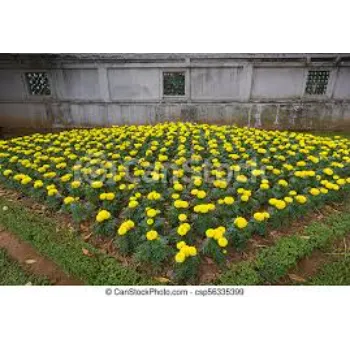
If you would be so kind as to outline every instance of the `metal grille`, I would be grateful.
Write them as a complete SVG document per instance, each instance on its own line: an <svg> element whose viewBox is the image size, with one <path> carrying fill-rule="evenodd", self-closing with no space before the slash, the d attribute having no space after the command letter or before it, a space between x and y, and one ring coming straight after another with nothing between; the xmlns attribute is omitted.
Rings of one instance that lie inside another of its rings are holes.
<svg viewBox="0 0 350 350"><path fill-rule="evenodd" d="M185 73L183 72L164 72L163 75L163 87L164 95L169 96L184 96L185 94Z"/></svg>
<svg viewBox="0 0 350 350"><path fill-rule="evenodd" d="M51 93L48 77L47 73L45 72L33 72L31 73L26 73L26 78L29 89L30 94L33 95L50 95Z"/></svg>
<svg viewBox="0 0 350 350"><path fill-rule="evenodd" d="M309 71L308 74L305 92L307 93L305 94L316 95L322 95L326 93L329 79L330 72L328 71Z"/></svg>

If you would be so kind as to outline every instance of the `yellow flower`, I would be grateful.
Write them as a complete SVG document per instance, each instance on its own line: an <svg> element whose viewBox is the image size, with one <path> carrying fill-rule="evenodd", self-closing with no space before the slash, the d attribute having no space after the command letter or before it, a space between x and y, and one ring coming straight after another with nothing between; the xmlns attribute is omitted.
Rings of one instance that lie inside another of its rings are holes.
<svg viewBox="0 0 350 350"><path fill-rule="evenodd" d="M305 196L301 195L297 195L295 198L297 202L301 204L305 204L307 202L307 198Z"/></svg>
<svg viewBox="0 0 350 350"><path fill-rule="evenodd" d="M334 173L332 169L330 168L325 168L323 171L323 173L329 176L332 176Z"/></svg>
<svg viewBox="0 0 350 350"><path fill-rule="evenodd" d="M197 198L202 199L206 197L206 192L202 190L200 191L198 191L197 194Z"/></svg>
<svg viewBox="0 0 350 350"><path fill-rule="evenodd" d="M91 183L91 187L95 189L99 189L99 188L103 187L103 182L101 181L94 181Z"/></svg>
<svg viewBox="0 0 350 350"><path fill-rule="evenodd" d="M197 255L197 251L196 247L192 246L189 246L188 248L188 252L189 256L195 256Z"/></svg>
<svg viewBox="0 0 350 350"><path fill-rule="evenodd" d="M286 180L282 179L278 181L278 184L283 187L288 187L288 182Z"/></svg>
<svg viewBox="0 0 350 350"><path fill-rule="evenodd" d="M97 215L96 217L96 221L100 223L106 220L110 219L111 215L111 213L109 211L105 210L100 210Z"/></svg>
<svg viewBox="0 0 350 350"><path fill-rule="evenodd" d="M179 183L175 183L173 187L175 191L180 191L178 192L183 191L183 185Z"/></svg>
<svg viewBox="0 0 350 350"><path fill-rule="evenodd" d="M184 223L180 225L179 226L177 229L177 233L181 236L183 236L187 234L191 227L189 223Z"/></svg>
<svg viewBox="0 0 350 350"><path fill-rule="evenodd" d="M150 230L152 231L148 231L146 234L146 236L147 240L152 241L152 240L156 240L158 237L158 232L154 230Z"/></svg>
<svg viewBox="0 0 350 350"><path fill-rule="evenodd" d="M275 204L275 206L278 210L282 210L286 208L286 204L287 205L285 201L281 200L277 200Z"/></svg>
<svg viewBox="0 0 350 350"><path fill-rule="evenodd" d="M179 241L181 242L178 242L176 246L178 247L176 248L180 250L182 247L186 246L186 243L183 241Z"/></svg>
<svg viewBox="0 0 350 350"><path fill-rule="evenodd" d="M261 222L265 220L265 214L262 212L256 212L253 216L256 221Z"/></svg>
<svg viewBox="0 0 350 350"><path fill-rule="evenodd" d="M225 237L221 237L220 239L219 237L218 244L220 247L226 247L228 245L228 241Z"/></svg>
<svg viewBox="0 0 350 350"><path fill-rule="evenodd" d="M33 187L36 189L41 188L42 188L44 184L43 183L41 180L36 180L34 183Z"/></svg>
<svg viewBox="0 0 350 350"><path fill-rule="evenodd" d="M318 196L320 194L320 190L317 188L311 188L309 192L310 194L314 196Z"/></svg>
<svg viewBox="0 0 350 350"><path fill-rule="evenodd" d="M176 200L174 203L175 208L180 209L180 208L184 208L184 209L188 208L189 204L187 201L180 200Z"/></svg>
<svg viewBox="0 0 350 350"><path fill-rule="evenodd" d="M200 178L195 178L194 181L194 185L198 187L202 185L202 179Z"/></svg>
<svg viewBox="0 0 350 350"><path fill-rule="evenodd" d="M187 220L187 215L185 214L180 214L178 217L179 221L183 222Z"/></svg>
<svg viewBox="0 0 350 350"><path fill-rule="evenodd" d="M152 200L159 200L161 198L161 194L155 191L152 191L154 192L150 192L147 196L147 199Z"/></svg>
<svg viewBox="0 0 350 350"><path fill-rule="evenodd" d="M154 224L154 220L150 218L148 219L146 220L148 221L146 221L148 225L153 225Z"/></svg>
<svg viewBox="0 0 350 350"><path fill-rule="evenodd" d="M239 175L236 177L236 181L241 183L245 183L249 180L248 179L245 175Z"/></svg>
<svg viewBox="0 0 350 350"><path fill-rule="evenodd" d="M270 198L272 199L269 199L268 203L271 205L275 206L278 201L278 199L274 198Z"/></svg>
<svg viewBox="0 0 350 350"><path fill-rule="evenodd" d="M186 257L184 253L180 251L181 252L178 252L175 256L175 261L178 263L183 263L185 261Z"/></svg>
<svg viewBox="0 0 350 350"><path fill-rule="evenodd" d="M206 236L209 238L213 238L215 233L215 230L210 228L211 229L207 229L206 232Z"/></svg>
<svg viewBox="0 0 350 350"><path fill-rule="evenodd" d="M76 189L80 187L81 186L81 182L79 181L74 181L71 183L71 187L74 189Z"/></svg>
<svg viewBox="0 0 350 350"><path fill-rule="evenodd" d="M226 198L225 196L223 200L226 205L232 205L234 202L234 198L230 196L227 196Z"/></svg>
<svg viewBox="0 0 350 350"><path fill-rule="evenodd" d="M238 217L234 220L234 224L240 229L245 229L243 228L247 227L248 223L246 219L242 217Z"/></svg>
<svg viewBox="0 0 350 350"><path fill-rule="evenodd" d="M248 202L250 197L246 195L242 195L244 196L241 196L241 200L244 202Z"/></svg>
<svg viewBox="0 0 350 350"><path fill-rule="evenodd" d="M148 209L146 213L147 216L151 218L155 217L157 214L157 210L150 208L152 209Z"/></svg>
<svg viewBox="0 0 350 350"><path fill-rule="evenodd" d="M290 203L289 204L293 202L293 198L291 197L287 197L289 196L285 197L284 196L284 200L286 203Z"/></svg>
<svg viewBox="0 0 350 350"><path fill-rule="evenodd" d="M51 196L55 196L58 192L58 190L54 188L53 189L49 189L48 192L48 196L53 197Z"/></svg>
<svg viewBox="0 0 350 350"><path fill-rule="evenodd" d="M268 190L270 188L269 184L265 183L261 183L263 184L260 184L260 189L264 190Z"/></svg>
<svg viewBox="0 0 350 350"><path fill-rule="evenodd" d="M70 196L66 197L64 200L64 204L67 205L68 205L74 202L75 200L75 198Z"/></svg>
<svg viewBox="0 0 350 350"><path fill-rule="evenodd" d="M135 200L131 200L128 204L129 209L130 208L134 208L138 206L139 204L139 202Z"/></svg>

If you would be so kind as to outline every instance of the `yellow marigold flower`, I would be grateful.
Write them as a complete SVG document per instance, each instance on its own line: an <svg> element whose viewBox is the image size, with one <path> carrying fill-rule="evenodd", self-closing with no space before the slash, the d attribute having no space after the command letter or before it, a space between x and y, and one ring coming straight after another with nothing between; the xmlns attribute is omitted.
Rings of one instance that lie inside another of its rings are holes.
<svg viewBox="0 0 350 350"><path fill-rule="evenodd" d="M111 213L109 211L105 210L100 210L96 216L96 221L100 223L106 220L110 219L111 215Z"/></svg>
<svg viewBox="0 0 350 350"><path fill-rule="evenodd" d="M180 250L182 247L186 246L186 243L183 241L179 241L181 242L178 242L176 246L178 247L176 248Z"/></svg>
<svg viewBox="0 0 350 350"><path fill-rule="evenodd" d="M148 218L150 219L146 219L148 220L146 221L148 225L153 225L154 223L154 219Z"/></svg>
<svg viewBox="0 0 350 350"><path fill-rule="evenodd" d="M179 221L183 222L187 220L187 215L185 214L180 214L178 217Z"/></svg>
<svg viewBox="0 0 350 350"><path fill-rule="evenodd" d="M211 228L209 229L207 229L206 232L206 236L209 238L213 238L215 233L215 230Z"/></svg>
<svg viewBox="0 0 350 350"><path fill-rule="evenodd" d="M346 184L346 180L344 179L338 179L337 182L338 185L342 186Z"/></svg>
<svg viewBox="0 0 350 350"><path fill-rule="evenodd" d="M189 246L188 249L188 255L194 257L192 256L196 256L197 255L197 251L196 247L192 246Z"/></svg>
<svg viewBox="0 0 350 350"><path fill-rule="evenodd" d="M223 200L226 205L232 205L234 202L234 198L230 196L227 196L226 198L225 196Z"/></svg>
<svg viewBox="0 0 350 350"><path fill-rule="evenodd" d="M34 187L35 189L42 188L44 184L43 185L43 181L39 180L36 180L34 183L33 187Z"/></svg>
<svg viewBox="0 0 350 350"><path fill-rule="evenodd" d="M301 204L305 204L307 202L307 198L305 196L301 195L297 195L295 198L297 202Z"/></svg>
<svg viewBox="0 0 350 350"><path fill-rule="evenodd" d="M4 171L3 174L3 175L7 177L11 175L13 172L12 170L8 169Z"/></svg>
<svg viewBox="0 0 350 350"><path fill-rule="evenodd" d="M81 182L79 181L74 181L71 183L71 187L74 189L76 189L80 187L81 186Z"/></svg>
<svg viewBox="0 0 350 350"><path fill-rule="evenodd" d="M325 168L323 171L323 173L329 176L332 176L334 173L332 169L330 168Z"/></svg>
<svg viewBox="0 0 350 350"><path fill-rule="evenodd" d="M279 210L281 210L285 209L287 204L283 200L279 200L275 203L275 207Z"/></svg>
<svg viewBox="0 0 350 350"><path fill-rule="evenodd" d="M179 209L181 208L185 209L188 208L189 204L187 201L180 200L176 200L174 203L175 208Z"/></svg>
<svg viewBox="0 0 350 350"><path fill-rule="evenodd" d="M91 187L95 189L99 189L99 188L103 187L103 182L101 181L94 181L91 183Z"/></svg>
<svg viewBox="0 0 350 350"><path fill-rule="evenodd" d="M284 196L284 201L289 204L293 202L293 198L291 197L287 197L289 196L285 197Z"/></svg>
<svg viewBox="0 0 350 350"><path fill-rule="evenodd" d="M318 196L320 194L320 190L317 188L311 188L309 192L310 194L314 196Z"/></svg>
<svg viewBox="0 0 350 350"><path fill-rule="evenodd" d="M288 182L286 180L282 179L278 181L278 184L283 187L287 187L288 186Z"/></svg>
<svg viewBox="0 0 350 350"><path fill-rule="evenodd" d="M175 193L170 196L174 199L179 199L180 198L180 194L176 193Z"/></svg>
<svg viewBox="0 0 350 350"><path fill-rule="evenodd" d="M293 190L291 192L290 190L288 194L291 196L296 196L297 194L297 192Z"/></svg>
<svg viewBox="0 0 350 350"><path fill-rule="evenodd" d="M241 200L244 202L248 202L250 197L246 195L242 195L244 196L241 196Z"/></svg>
<svg viewBox="0 0 350 350"><path fill-rule="evenodd" d="M150 209L148 209L146 213L147 216L151 218L155 217L157 214L157 210L156 210L152 208Z"/></svg>
<svg viewBox="0 0 350 350"><path fill-rule="evenodd" d="M249 180L248 179L245 175L239 175L236 177L236 181L241 183L245 183Z"/></svg>
<svg viewBox="0 0 350 350"><path fill-rule="evenodd" d="M152 240L156 240L158 237L158 232L154 230L150 230L152 231L148 231L146 234L146 236L147 240L152 241Z"/></svg>
<svg viewBox="0 0 350 350"><path fill-rule="evenodd" d="M134 208L138 206L139 204L140 203L136 200L132 200L128 203L128 207L130 208Z"/></svg>
<svg viewBox="0 0 350 350"><path fill-rule="evenodd" d="M179 191L177 192L183 191L184 188L182 184L178 183L175 183L173 187L175 191Z"/></svg>
<svg viewBox="0 0 350 350"><path fill-rule="evenodd" d="M178 252L175 256L175 261L178 263L183 263L185 261L186 257L184 253L180 251L181 252Z"/></svg>
<svg viewBox="0 0 350 350"><path fill-rule="evenodd" d="M221 237L220 239L219 237L218 244L220 247L226 247L228 245L228 241L225 237Z"/></svg>
<svg viewBox="0 0 350 350"><path fill-rule="evenodd" d="M197 198L202 199L206 197L206 192L202 190L201 190L197 192Z"/></svg>
<svg viewBox="0 0 350 350"><path fill-rule="evenodd" d="M198 178L195 178L194 181L194 185L198 187L202 185L202 179Z"/></svg>
<svg viewBox="0 0 350 350"><path fill-rule="evenodd" d="M180 225L177 229L177 233L181 236L183 236L187 234L191 227L189 223L184 223Z"/></svg>
<svg viewBox="0 0 350 350"><path fill-rule="evenodd" d="M68 205L74 202L75 200L75 198L70 196L69 196L65 198L64 199L64 204L67 205Z"/></svg>
<svg viewBox="0 0 350 350"><path fill-rule="evenodd" d="M52 197L56 195L58 192L58 190L54 188L53 189L49 189L48 192L48 196Z"/></svg>
<svg viewBox="0 0 350 350"><path fill-rule="evenodd" d="M243 217L237 217L234 221L235 226L239 228L240 229L244 229L248 224L247 220Z"/></svg>
<svg viewBox="0 0 350 350"><path fill-rule="evenodd" d="M265 220L265 214L262 212L256 212L253 216L256 221L261 222Z"/></svg>
<svg viewBox="0 0 350 350"><path fill-rule="evenodd" d="M265 183L263 183L260 185L260 189L264 190L268 190L270 188L269 184Z"/></svg>

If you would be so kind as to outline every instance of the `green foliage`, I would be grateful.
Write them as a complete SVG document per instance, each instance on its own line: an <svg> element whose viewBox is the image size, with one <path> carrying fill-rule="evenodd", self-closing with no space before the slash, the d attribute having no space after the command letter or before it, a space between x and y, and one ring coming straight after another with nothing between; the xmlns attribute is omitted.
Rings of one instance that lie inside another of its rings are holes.
<svg viewBox="0 0 350 350"><path fill-rule="evenodd" d="M100 223L96 221L93 227L93 230L95 233L100 235L112 237L115 233L116 229L116 220L114 219L109 219Z"/></svg>
<svg viewBox="0 0 350 350"><path fill-rule="evenodd" d="M176 263L174 272L175 278L175 280L179 283L185 282L190 283L195 282L198 275L199 269L200 260L198 256L194 256L196 257L189 257L182 263Z"/></svg>
<svg viewBox="0 0 350 350"><path fill-rule="evenodd" d="M90 285L150 285L157 284L152 280L144 277L131 268L123 266L114 259L103 253L89 244L84 242L77 237L66 231L59 230L53 220L45 217L40 217L32 213L27 209L15 203L0 198L0 206L9 206L7 211L0 211L0 223L3 227L16 234L33 245L39 252L55 261L63 270L68 275L72 275ZM88 249L92 256L87 256L82 253L83 248Z"/></svg>
<svg viewBox="0 0 350 350"><path fill-rule="evenodd" d="M18 263L10 257L4 249L0 249L0 285L24 285L28 284L35 285L48 285L51 283L45 278L36 276L24 271Z"/></svg>
<svg viewBox="0 0 350 350"><path fill-rule="evenodd" d="M307 283L313 285L345 285L350 286L350 256L348 255L338 260L325 264L318 272L314 277L310 279Z"/></svg>
<svg viewBox="0 0 350 350"><path fill-rule="evenodd" d="M238 264L234 265L225 273L220 276L217 283L221 285L258 285L260 282L260 277L258 273L254 268L254 265L250 262L245 262Z"/></svg>
<svg viewBox="0 0 350 350"><path fill-rule="evenodd" d="M222 250L215 240L211 238L207 238L204 243L203 248L203 254L213 258L216 263L223 266L225 264L226 260L226 256L222 251Z"/></svg>
<svg viewBox="0 0 350 350"><path fill-rule="evenodd" d="M326 221L329 226L319 222L314 222L304 230L302 235L295 235L279 238L275 245L264 249L259 253L254 261L248 263L244 262L232 265L231 268L220 276L217 282L218 284L237 285L262 284L275 283L297 264L298 260L312 253L313 249L320 249L326 247L334 241L348 234L350 226L350 214L348 211L343 213L338 213L330 216ZM343 262L340 266L345 266Z"/></svg>
<svg viewBox="0 0 350 350"><path fill-rule="evenodd" d="M151 264L154 267L159 267L164 260L171 254L171 250L165 243L163 239L159 239L151 241L147 241L138 246L135 254L135 258L137 261Z"/></svg>

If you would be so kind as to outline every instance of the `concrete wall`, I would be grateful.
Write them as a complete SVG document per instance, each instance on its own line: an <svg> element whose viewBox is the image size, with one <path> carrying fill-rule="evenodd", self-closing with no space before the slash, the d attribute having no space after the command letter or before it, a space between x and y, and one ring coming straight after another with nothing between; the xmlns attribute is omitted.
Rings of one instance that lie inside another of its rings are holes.
<svg viewBox="0 0 350 350"><path fill-rule="evenodd" d="M228 55L251 54L320 54L324 53L329 54L350 54L350 48L271 48L198 48L200 47L192 48L132 48L128 47L126 48L50 48L46 49L34 48L20 48L0 49L0 52L21 53L54 53L77 54L85 55L88 54L145 54L155 55L172 54L211 54Z"/></svg>
<svg viewBox="0 0 350 350"><path fill-rule="evenodd" d="M281 54L235 54L123 54L117 55L65 55L39 57L20 55L0 55L0 127L12 126L16 127L99 126L118 124L140 124L160 122L168 120L180 120L203 121L215 123L234 123L248 126L285 129L337 129L350 128L350 56L334 54L295 55ZM305 95L305 85L309 69L325 69L331 72L326 94L317 96ZM30 96L24 76L26 72L48 72L51 90L51 96ZM171 97L163 95L163 72L180 71L185 73L186 81L185 96Z"/></svg>

